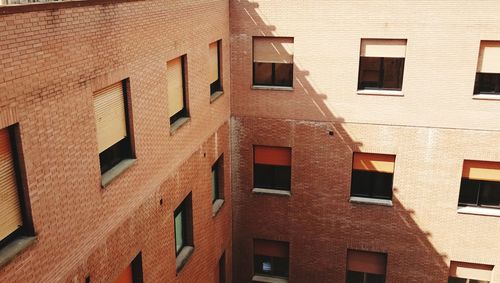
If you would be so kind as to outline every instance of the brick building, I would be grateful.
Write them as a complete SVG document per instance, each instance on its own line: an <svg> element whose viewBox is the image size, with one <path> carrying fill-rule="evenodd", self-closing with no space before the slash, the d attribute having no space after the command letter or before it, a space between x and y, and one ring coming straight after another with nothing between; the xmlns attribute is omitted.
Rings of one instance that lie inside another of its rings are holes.
<svg viewBox="0 0 500 283"><path fill-rule="evenodd" d="M500 282L500 192L500 39L497 1L368 1L235 1L89 0L54 3L0 6L0 282L476 282Z"/></svg>

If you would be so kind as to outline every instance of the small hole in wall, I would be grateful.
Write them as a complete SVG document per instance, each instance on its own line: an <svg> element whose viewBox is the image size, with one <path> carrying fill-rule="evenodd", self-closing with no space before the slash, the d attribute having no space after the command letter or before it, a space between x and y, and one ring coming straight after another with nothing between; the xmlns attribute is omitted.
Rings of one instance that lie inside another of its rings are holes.
<svg viewBox="0 0 500 283"><path fill-rule="evenodd" d="M163 199L161 197L160 201L160 205L163 205Z"/></svg>
<svg viewBox="0 0 500 283"><path fill-rule="evenodd" d="M203 157L206 157L206 153L204 151Z"/></svg>
<svg viewBox="0 0 500 283"><path fill-rule="evenodd" d="M329 135L332 136L334 135L334 132L333 131L329 131Z"/></svg>

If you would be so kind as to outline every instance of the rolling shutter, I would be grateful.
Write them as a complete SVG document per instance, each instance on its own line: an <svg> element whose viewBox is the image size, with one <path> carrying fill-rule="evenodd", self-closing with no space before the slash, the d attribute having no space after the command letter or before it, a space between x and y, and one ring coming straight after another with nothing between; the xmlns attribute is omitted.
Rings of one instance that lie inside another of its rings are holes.
<svg viewBox="0 0 500 283"><path fill-rule="evenodd" d="M209 45L209 82L212 83L218 80L219 78L219 59L218 42L214 42Z"/></svg>
<svg viewBox="0 0 500 283"><path fill-rule="evenodd" d="M451 261L450 265L449 276L451 277L455 277L467 279L472 279L482 281L490 281L491 279L493 267L492 265L477 264L471 263Z"/></svg>
<svg viewBox="0 0 500 283"><path fill-rule="evenodd" d="M255 164L277 165L280 166L291 166L291 148L281 147L258 146L254 146L254 160Z"/></svg>
<svg viewBox="0 0 500 283"><path fill-rule="evenodd" d="M500 73L500 41L482 41L480 46L480 50L478 62L477 72L488 73Z"/></svg>
<svg viewBox="0 0 500 283"><path fill-rule="evenodd" d="M94 107L97 132L97 138L99 153L101 153L127 136L125 112L125 102L122 81L95 93L94 98Z"/></svg>
<svg viewBox="0 0 500 283"><path fill-rule="evenodd" d="M394 173L395 156L393 155L376 154L355 152L353 160L353 169L366 171L370 171L386 173Z"/></svg>
<svg viewBox="0 0 500 283"><path fill-rule="evenodd" d="M500 162L479 161L465 160L463 167L462 177L475 180L491 181L500 182Z"/></svg>
<svg viewBox="0 0 500 283"><path fill-rule="evenodd" d="M289 246L287 242L274 241L255 239L254 242L254 255L259 255L275 257L284 258L288 258L289 254Z"/></svg>
<svg viewBox="0 0 500 283"><path fill-rule="evenodd" d="M405 58L406 50L406 45L407 41L403 39L401 40L397 39L362 39L361 44L361 56L366 57L374 57L397 58Z"/></svg>
<svg viewBox="0 0 500 283"><path fill-rule="evenodd" d="M167 62L167 80L168 85L167 89L168 99L168 105L169 117L172 117L184 108L184 95L183 86L182 63L182 56Z"/></svg>
<svg viewBox="0 0 500 283"><path fill-rule="evenodd" d="M348 250L347 261L347 268L349 271L353 271L366 273L377 274L385 275L386 271L386 263L387 259L386 254L381 253L361 251L355 250Z"/></svg>
<svg viewBox="0 0 500 283"><path fill-rule="evenodd" d="M10 140L9 130L5 128L0 131L0 241L15 231L23 224L16 176L14 159L12 151L12 146Z"/></svg>
<svg viewBox="0 0 500 283"><path fill-rule="evenodd" d="M253 56L254 62L267 63L282 63L293 64L293 38L281 37L257 37L253 39Z"/></svg>

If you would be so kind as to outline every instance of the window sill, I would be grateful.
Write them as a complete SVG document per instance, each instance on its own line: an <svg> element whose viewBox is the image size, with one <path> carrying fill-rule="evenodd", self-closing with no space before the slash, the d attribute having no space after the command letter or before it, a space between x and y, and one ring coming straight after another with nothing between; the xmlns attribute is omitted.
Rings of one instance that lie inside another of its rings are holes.
<svg viewBox="0 0 500 283"><path fill-rule="evenodd" d="M500 217L500 209L489 208L479 207L471 207L466 206L462 207L458 207L457 212L460 214L470 214L474 215L493 216Z"/></svg>
<svg viewBox="0 0 500 283"><path fill-rule="evenodd" d="M384 206L391 207L394 205L393 204L392 200L379 199L373 198L361 197L357 197L351 196L349 200L349 202L353 203L368 204L379 205Z"/></svg>
<svg viewBox="0 0 500 283"><path fill-rule="evenodd" d="M224 200L222 199L218 199L213 203L212 210L212 216L215 217L221 208L224 203Z"/></svg>
<svg viewBox="0 0 500 283"><path fill-rule="evenodd" d="M4 266L5 265L11 261L15 256L19 254L30 246L35 242L36 238L35 236L29 237L24 236L16 239L0 250L0 267Z"/></svg>
<svg viewBox="0 0 500 283"><path fill-rule="evenodd" d="M259 275L255 275L252 277L252 281L255 282L274 283L288 283L288 280L284 278L273 277L269 276Z"/></svg>
<svg viewBox="0 0 500 283"><path fill-rule="evenodd" d="M257 188L253 188L252 191L252 193L261 194L268 194L284 196L291 196L291 192L290 191L274 189Z"/></svg>
<svg viewBox="0 0 500 283"><path fill-rule="evenodd" d="M194 250L194 247L192 246L186 246L182 248L181 252L177 255L176 260L176 273L179 273L185 265L191 256Z"/></svg>
<svg viewBox="0 0 500 283"><path fill-rule="evenodd" d="M215 101L225 93L222 91L217 91L213 93L210 96L210 103L213 103Z"/></svg>
<svg viewBox="0 0 500 283"><path fill-rule="evenodd" d="M292 91L294 90L293 87L281 86L271 86L257 85L253 85L252 88L254 90L269 90L286 91Z"/></svg>
<svg viewBox="0 0 500 283"><path fill-rule="evenodd" d="M475 94L477 95L473 95L473 99L478 100L500 100L500 95L488 94Z"/></svg>
<svg viewBox="0 0 500 283"><path fill-rule="evenodd" d="M137 159L124 159L119 163L109 170L103 174L101 176L101 187L104 188L107 186L116 178L133 165L135 164L136 160Z"/></svg>
<svg viewBox="0 0 500 283"><path fill-rule="evenodd" d="M170 126L170 134L172 135L180 128L184 125L186 124L190 121L190 117L181 117L172 124Z"/></svg>
<svg viewBox="0 0 500 283"><path fill-rule="evenodd" d="M357 90L357 94L360 95L368 95L387 96L396 96L403 97L404 95L402 91L386 90L368 90L364 89L366 90Z"/></svg>

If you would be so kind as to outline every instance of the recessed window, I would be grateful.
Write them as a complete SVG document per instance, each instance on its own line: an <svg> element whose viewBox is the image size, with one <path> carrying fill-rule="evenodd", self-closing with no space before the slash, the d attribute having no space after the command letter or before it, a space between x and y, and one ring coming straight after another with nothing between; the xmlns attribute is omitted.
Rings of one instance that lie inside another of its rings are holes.
<svg viewBox="0 0 500 283"><path fill-rule="evenodd" d="M354 152L351 188L351 196L359 197L383 199L392 200L392 195L393 178L395 159L394 155L375 154Z"/></svg>
<svg viewBox="0 0 500 283"><path fill-rule="evenodd" d="M406 48L406 40L384 39L362 39L361 44L361 50L359 67L358 90L393 90L400 91L402 87Z"/></svg>
<svg viewBox="0 0 500 283"><path fill-rule="evenodd" d="M477 69L474 90L474 95L479 94L500 95L500 41L481 41L480 50Z"/></svg>
<svg viewBox="0 0 500 283"><path fill-rule="evenodd" d="M20 155L18 151L18 143L17 124L0 130L0 217L0 249L16 240L25 236L33 236L34 234L29 207L28 195L23 185L21 174L22 160L20 160Z"/></svg>
<svg viewBox="0 0 500 283"><path fill-rule="evenodd" d="M459 197L459 206L466 206L494 208L500 208L500 162L477 161L465 160L463 167L462 178Z"/></svg>
<svg viewBox="0 0 500 283"><path fill-rule="evenodd" d="M465 262L451 261L450 266L448 283L489 283L491 279L492 275L492 271L494 266L490 265L470 263Z"/></svg>
<svg viewBox="0 0 500 283"><path fill-rule="evenodd" d="M385 283L386 272L387 254L383 253L372 252L356 250L350 250L349 248L347 256L347 268L346 283Z"/></svg>
<svg viewBox="0 0 500 283"><path fill-rule="evenodd" d="M94 109L96 122L97 136L101 174L103 174L124 160L134 158L131 142L128 115L126 81L122 81L94 93Z"/></svg>
<svg viewBox="0 0 500 283"><path fill-rule="evenodd" d="M289 37L253 37L253 85L258 86L271 86L292 87L293 83L293 43L294 39Z"/></svg>
<svg viewBox="0 0 500 283"><path fill-rule="evenodd" d="M168 85L167 89L168 99L168 108L170 120L170 124L173 124L183 118L189 117L187 102L186 80L185 78L186 70L185 66L186 56L182 56L171 60L167 62L167 81Z"/></svg>
<svg viewBox="0 0 500 283"><path fill-rule="evenodd" d="M143 281L142 260L142 256L140 252L134 259L131 264L126 267L119 276L115 279L114 283L142 283Z"/></svg>
<svg viewBox="0 0 500 283"><path fill-rule="evenodd" d="M291 148L285 147L259 146L254 146L254 188L258 188L282 190L290 190L291 186Z"/></svg>
<svg viewBox="0 0 500 283"><path fill-rule="evenodd" d="M288 278L289 272L289 245L287 242L263 240L259 239L254 239L254 274L258 276L270 276L275 277Z"/></svg>
<svg viewBox="0 0 500 283"><path fill-rule="evenodd" d="M221 40L214 42L209 45L209 72L210 90L211 96L215 94L222 91L221 70Z"/></svg>
<svg viewBox="0 0 500 283"><path fill-rule="evenodd" d="M192 201L191 192L183 201L174 211L174 237L175 241L176 263L176 270L180 271L190 256L194 248L193 231Z"/></svg>
<svg viewBox="0 0 500 283"><path fill-rule="evenodd" d="M219 283L226 283L226 273L225 262L226 258L225 257L225 253L223 253L219 259L218 267L219 277Z"/></svg>
<svg viewBox="0 0 500 283"><path fill-rule="evenodd" d="M211 172L212 182L212 203L217 202L215 201L220 200L224 199L223 189L224 173L223 160L223 156L222 154L212 166Z"/></svg>

